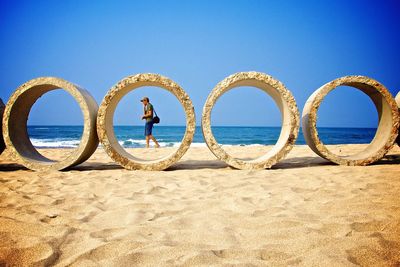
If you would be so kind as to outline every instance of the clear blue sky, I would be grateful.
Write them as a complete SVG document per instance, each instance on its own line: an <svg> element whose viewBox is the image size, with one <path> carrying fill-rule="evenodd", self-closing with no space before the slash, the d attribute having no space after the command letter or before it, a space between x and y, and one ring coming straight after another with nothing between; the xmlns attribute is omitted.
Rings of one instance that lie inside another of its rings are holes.
<svg viewBox="0 0 400 267"><path fill-rule="evenodd" d="M234 72L254 70L267 73L282 81L292 92L301 111L307 98L316 88L340 76L357 74L369 76L381 82L395 95L400 88L400 2L394 1L183 1L0 1L0 96L5 102L19 85L33 78L41 76L58 76L78 84L90 91L99 104L110 87L125 76L145 72L159 73L177 81L188 93L194 103L199 125L203 105L210 91L221 80ZM241 88L224 95L217 104L213 112L213 123L221 125L280 125L280 117L277 109L270 98L254 88ZM321 126L342 126L375 127L377 122L376 112L368 98L355 90L341 88L324 101L319 114ZM142 95L149 95L164 123L169 125L184 124L183 110L173 96L154 88L145 89L129 94L121 103L116 113L115 124L141 125L140 116L141 109L139 100ZM53 92L41 98L33 108L29 124L80 124L83 118L72 98L61 92Z"/></svg>

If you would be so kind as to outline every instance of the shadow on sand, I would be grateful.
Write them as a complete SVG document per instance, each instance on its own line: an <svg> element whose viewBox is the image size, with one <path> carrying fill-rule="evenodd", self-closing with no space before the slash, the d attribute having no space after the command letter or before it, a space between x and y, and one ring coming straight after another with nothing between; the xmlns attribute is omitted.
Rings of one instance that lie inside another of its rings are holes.
<svg viewBox="0 0 400 267"><path fill-rule="evenodd" d="M295 157L282 160L271 168L272 170L279 169L288 169L303 168L323 166L334 166L335 164L317 156L313 157ZM236 170L220 160L215 160L188 160L180 161L165 170L165 171L186 170L211 169L211 170L224 169ZM124 168L116 163L87 162L65 170L63 171L69 171L71 170L78 171L113 170L120 170ZM370 166L377 165L385 165L400 164L400 155L387 155L380 160L370 165ZM15 163L0 163L0 172L7 172L23 170L26 171L31 171L22 165Z"/></svg>

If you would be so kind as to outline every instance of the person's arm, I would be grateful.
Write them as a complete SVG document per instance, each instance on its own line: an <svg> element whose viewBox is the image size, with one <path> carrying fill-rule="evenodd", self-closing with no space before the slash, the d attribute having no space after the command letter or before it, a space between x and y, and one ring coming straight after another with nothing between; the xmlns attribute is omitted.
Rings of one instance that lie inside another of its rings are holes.
<svg viewBox="0 0 400 267"><path fill-rule="evenodd" d="M152 111L151 110L147 112L143 117L145 118L152 117Z"/></svg>
<svg viewBox="0 0 400 267"><path fill-rule="evenodd" d="M147 112L146 111L146 115L145 113L146 118L154 116L153 115L153 107L150 103L149 105L150 105Z"/></svg>
<svg viewBox="0 0 400 267"><path fill-rule="evenodd" d="M147 112L146 111L143 117L141 118L144 119L150 117L154 116L153 115L153 109L151 106Z"/></svg>

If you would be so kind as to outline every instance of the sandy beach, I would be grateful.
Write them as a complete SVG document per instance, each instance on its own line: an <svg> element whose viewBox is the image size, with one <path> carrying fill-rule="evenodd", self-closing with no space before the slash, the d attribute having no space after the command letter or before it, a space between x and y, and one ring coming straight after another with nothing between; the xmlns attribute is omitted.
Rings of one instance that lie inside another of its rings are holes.
<svg viewBox="0 0 400 267"><path fill-rule="evenodd" d="M205 147L192 147L177 164L164 172L127 171L113 162L100 147L87 162L68 171L60 172L33 172L15 163L6 150L0 157L0 266L48 265L68 266L275 266L400 266L400 149L396 144L386 157L373 165L362 167L337 166L319 157L306 146L296 146L286 158L269 170L249 171L233 169L220 161ZM238 157L259 156L269 147L226 147L228 151ZM135 149L130 152L143 158L161 157L174 148ZM365 145L342 145L332 147L336 152L345 153L362 149ZM48 149L41 152L54 158L61 158L69 149Z"/></svg>

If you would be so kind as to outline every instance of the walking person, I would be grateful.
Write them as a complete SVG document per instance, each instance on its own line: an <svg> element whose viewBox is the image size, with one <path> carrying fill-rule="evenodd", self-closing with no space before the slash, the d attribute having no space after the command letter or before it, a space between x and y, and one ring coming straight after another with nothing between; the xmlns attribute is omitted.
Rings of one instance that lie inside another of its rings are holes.
<svg viewBox="0 0 400 267"><path fill-rule="evenodd" d="M143 102L144 108L144 115L142 116L142 120L144 119L146 120L145 127L146 147L147 148L149 148L149 144L150 138L155 143L155 147L159 149L160 145L152 134L153 122L153 116L154 110L153 106L150 102L148 97L143 97L143 99L139 101Z"/></svg>

